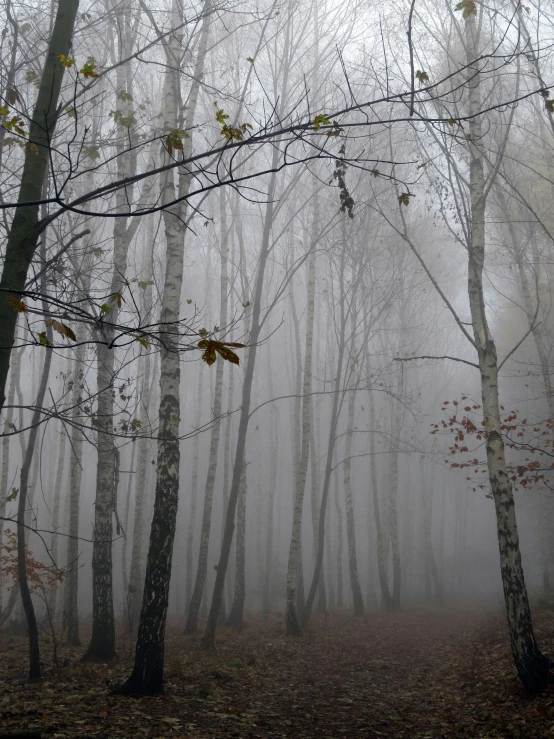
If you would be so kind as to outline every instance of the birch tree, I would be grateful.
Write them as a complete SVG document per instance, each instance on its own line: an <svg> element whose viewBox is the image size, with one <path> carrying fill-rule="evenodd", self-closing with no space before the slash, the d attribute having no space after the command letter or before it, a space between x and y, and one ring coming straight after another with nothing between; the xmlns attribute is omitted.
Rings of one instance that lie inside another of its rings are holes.
<svg viewBox="0 0 554 739"><path fill-rule="evenodd" d="M548 662L538 648L533 631L529 604L522 566L512 486L507 469L504 441L502 437L498 379L498 362L495 343L488 322L483 291L483 275L486 241L485 230L486 199L490 186L485 179L482 146L481 95L479 57L479 31L475 13L471 12L465 20L465 36L468 70L468 110L470 117L469 132L471 228L468 249L468 290L474 345L477 352L482 394L482 401L487 437L487 463L496 513L502 577L513 657L521 680L526 690L532 694L544 690L548 677Z"/></svg>
<svg viewBox="0 0 554 739"><path fill-rule="evenodd" d="M180 454L179 441L180 401L180 364L178 347L179 339L178 331L184 255L184 234L181 223L185 215L184 205L164 209L164 224L167 249L160 322L164 328L163 347L161 352L160 381L159 434L156 489L136 650L134 668L129 678L117 691L123 694L150 695L164 693L164 640L178 499ZM180 57L181 33L175 29L165 47L167 58L164 76L165 130L179 131L180 87L178 61ZM189 98L185 120L185 130L191 131L203 75L209 28L211 3L206 0L198 50L194 79ZM169 171L162 178L162 199L165 204L175 201L175 186L173 171ZM173 0L171 18L173 28L179 29L182 16L182 8L177 0ZM179 194L184 198L191 180L183 174L178 182ZM185 156L191 152L192 138L190 134L183 142Z"/></svg>

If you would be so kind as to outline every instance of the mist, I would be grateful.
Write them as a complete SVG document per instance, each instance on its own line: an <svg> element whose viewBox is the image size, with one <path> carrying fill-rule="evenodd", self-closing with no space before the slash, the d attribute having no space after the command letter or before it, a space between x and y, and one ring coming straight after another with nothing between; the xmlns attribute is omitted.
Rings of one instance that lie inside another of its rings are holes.
<svg viewBox="0 0 554 739"><path fill-rule="evenodd" d="M80 5L74 0L26 4L11 0L1 4L0 105L0 686L0 736L280 737L284 736L541 737L551 733L550 674L554 551L552 348L553 185L552 16L541 5L411 3L197 2L127 0Z"/></svg>

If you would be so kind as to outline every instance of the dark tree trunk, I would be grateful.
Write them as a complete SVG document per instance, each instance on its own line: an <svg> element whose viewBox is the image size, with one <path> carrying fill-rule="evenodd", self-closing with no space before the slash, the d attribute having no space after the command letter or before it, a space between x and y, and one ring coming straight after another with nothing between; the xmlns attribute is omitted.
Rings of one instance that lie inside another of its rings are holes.
<svg viewBox="0 0 554 739"><path fill-rule="evenodd" d="M303 552L302 540L300 538L298 546L297 582L296 589L296 613L294 616L295 625L292 621L289 625L287 631L292 635L300 635L301 631L299 625L303 621L305 606L305 588L304 575ZM287 623L291 620L289 615Z"/></svg>
<svg viewBox="0 0 554 739"><path fill-rule="evenodd" d="M336 441L337 427L341 404L340 400L345 347L345 335L347 316L345 296L345 254L343 254L340 266L339 281L340 297L339 301L340 309L340 318L337 366L332 403L329 434L327 447L326 462L320 506L317 535L317 548L314 571L306 604L303 622L303 627L307 626L322 573L324 548L326 511L331 481L333 459Z"/></svg>
<svg viewBox="0 0 554 739"><path fill-rule="evenodd" d="M337 586L337 607L340 611L344 606L343 597L343 527L342 512L339 495L338 470L335 476L335 502L337 521L337 555L336 564Z"/></svg>
<svg viewBox="0 0 554 739"><path fill-rule="evenodd" d="M142 607L140 618L134 667L131 676L115 693L130 695L155 695L164 693L163 675L165 626L169 593L169 588L178 499L179 477L179 447L178 432L169 436L166 422L162 426L162 420L178 417L179 405L173 396L163 393L160 409L160 425L165 437L159 440L157 485L147 562ZM172 370L177 383L180 375L178 356L176 354ZM162 362L162 384L167 363Z"/></svg>
<svg viewBox="0 0 554 739"><path fill-rule="evenodd" d="M27 147L24 161L18 200L4 255L4 264L0 286L0 293L4 296L12 294L18 299L24 290L28 270L35 252L39 235L39 203L49 162L50 143L55 131L58 113L57 108L64 71L64 67L59 60L60 55L69 55L79 0L60 0L29 130L29 143L34 146ZM5 403L5 391L18 314L9 300L3 298L0 302L0 411ZM36 203L32 205L24 205L28 202Z"/></svg>
<svg viewBox="0 0 554 739"><path fill-rule="evenodd" d="M241 478L241 487L237 507L237 527L236 550L236 566L235 593L233 602L229 616L226 622L226 626L238 626L242 624L246 589L245 572L246 559L245 556L246 514L246 499L247 493L246 470L246 464L243 464L243 470Z"/></svg>
<svg viewBox="0 0 554 739"><path fill-rule="evenodd" d="M116 655L115 642L115 626L113 604L112 561L115 460L115 448L113 438L113 413L112 393L114 377L114 351L101 342L98 346L98 409L97 413L98 433L98 458L95 507L94 534L92 565L93 581L92 585L93 607L92 632L90 643L82 661L87 662L105 662L114 659Z"/></svg>
<svg viewBox="0 0 554 739"><path fill-rule="evenodd" d="M354 424L355 403L356 399L354 371L355 373L355 363L352 363L349 395L348 400L348 413L347 430L345 440L345 457L343 466L347 537L349 570L354 609L355 615L361 616L364 612L363 600L358 575L355 529L355 518L351 479L351 470L352 440ZM352 335L354 338L356 329L355 320L355 312L352 310L351 325Z"/></svg>

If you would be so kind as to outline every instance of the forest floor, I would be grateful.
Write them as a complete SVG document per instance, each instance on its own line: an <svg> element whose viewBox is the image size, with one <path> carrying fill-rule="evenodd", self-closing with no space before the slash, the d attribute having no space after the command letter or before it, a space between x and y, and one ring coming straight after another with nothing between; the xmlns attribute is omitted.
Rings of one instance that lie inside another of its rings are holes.
<svg viewBox="0 0 554 739"><path fill-rule="evenodd" d="M25 638L0 633L0 733L21 729L34 730L37 736L64 739L83 737L150 739L267 738L286 737L324 739L384 737L423 738L510 737L516 739L554 738L554 685L543 696L531 701L522 697L510 654L505 620L500 614L442 611L368 615L361 620L346 614L317 618L304 638L293 639L285 637L282 619L252 619L240 630L221 629L218 634L218 654L208 656L199 650L199 640L181 636L182 624L169 624L166 657L167 695L160 698L133 699L110 695L110 689L127 677L131 664L132 643L121 640L118 659L109 665L80 664L82 650L60 649L60 667L46 672L41 683L26 684L23 673L27 657ZM541 610L534 613L538 641L550 658L554 658L554 611ZM49 657L47 644L43 645L45 662Z"/></svg>

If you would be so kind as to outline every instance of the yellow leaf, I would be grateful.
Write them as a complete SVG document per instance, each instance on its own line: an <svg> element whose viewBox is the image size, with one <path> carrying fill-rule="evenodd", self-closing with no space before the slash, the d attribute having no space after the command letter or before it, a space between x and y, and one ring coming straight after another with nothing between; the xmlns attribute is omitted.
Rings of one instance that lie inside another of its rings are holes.
<svg viewBox="0 0 554 739"><path fill-rule="evenodd" d="M62 54L57 56L59 60L65 68L68 68L75 65L75 60L71 58L68 58L64 55Z"/></svg>

